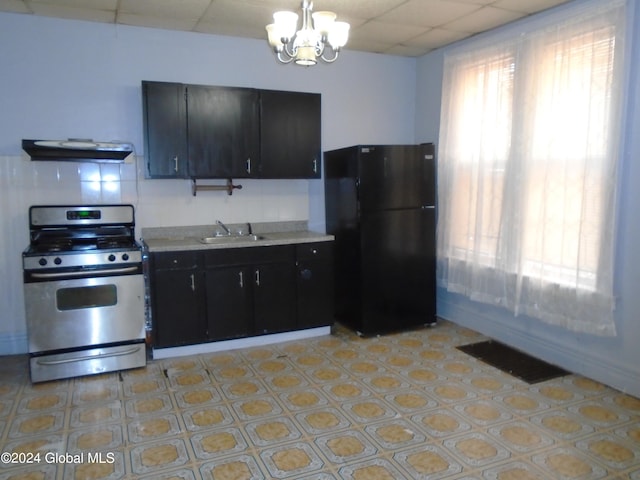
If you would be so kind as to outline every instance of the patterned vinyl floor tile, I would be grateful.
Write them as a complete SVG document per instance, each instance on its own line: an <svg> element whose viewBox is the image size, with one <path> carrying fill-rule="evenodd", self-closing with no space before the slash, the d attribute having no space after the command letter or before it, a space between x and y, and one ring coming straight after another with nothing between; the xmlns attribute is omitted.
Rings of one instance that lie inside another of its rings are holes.
<svg viewBox="0 0 640 480"><path fill-rule="evenodd" d="M419 479L480 480L621 479L640 480L640 400L577 374L529 385L460 352L455 347L487 339L480 334L442 320L436 326L363 339L337 324L331 335L262 347L150 361L145 368L94 376L31 384L28 375L28 360L25 355L0 358L0 451L10 453L0 465L0 480L35 478L55 480L121 479L242 480L378 480Z"/></svg>

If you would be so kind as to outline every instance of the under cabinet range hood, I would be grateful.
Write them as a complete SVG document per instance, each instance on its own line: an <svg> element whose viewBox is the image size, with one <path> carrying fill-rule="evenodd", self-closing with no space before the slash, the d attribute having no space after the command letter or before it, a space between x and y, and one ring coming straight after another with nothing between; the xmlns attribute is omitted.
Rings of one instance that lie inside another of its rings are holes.
<svg viewBox="0 0 640 480"><path fill-rule="evenodd" d="M22 149L27 152L33 161L65 161L111 163L124 163L126 158L133 153L133 145L129 143L117 142L96 142L90 139L46 140L34 140L22 139Z"/></svg>

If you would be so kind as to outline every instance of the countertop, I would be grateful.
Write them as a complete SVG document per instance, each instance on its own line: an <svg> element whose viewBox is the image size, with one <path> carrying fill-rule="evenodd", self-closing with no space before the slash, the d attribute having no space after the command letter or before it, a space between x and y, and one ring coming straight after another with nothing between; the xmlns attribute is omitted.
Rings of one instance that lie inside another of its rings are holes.
<svg viewBox="0 0 640 480"><path fill-rule="evenodd" d="M197 226L146 228L142 228L142 241L149 252L163 252L193 250L202 250L258 247L330 241L334 241L334 236L308 230L306 222L296 221L298 222L268 222L251 224L251 231L260 238L255 241L244 235L233 235L227 238L221 237L213 243L203 243L202 238L215 237L220 231L219 227L213 226ZM228 226L232 233L241 230L246 231L247 223L241 224L229 224Z"/></svg>

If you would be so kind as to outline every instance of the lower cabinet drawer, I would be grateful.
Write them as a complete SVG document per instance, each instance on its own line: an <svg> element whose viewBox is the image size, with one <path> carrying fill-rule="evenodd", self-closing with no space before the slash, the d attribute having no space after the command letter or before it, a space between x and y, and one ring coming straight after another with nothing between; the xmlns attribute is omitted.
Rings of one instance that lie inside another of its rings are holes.
<svg viewBox="0 0 640 480"><path fill-rule="evenodd" d="M161 270L178 269L188 269L197 268L199 263L199 253L194 251L182 251L180 252L171 252L155 253L152 255L152 259L155 269Z"/></svg>
<svg viewBox="0 0 640 480"><path fill-rule="evenodd" d="M278 245L276 246L246 247L238 248L228 248L205 251L204 262L206 268L229 265L242 265L262 263L294 261L294 251L293 245Z"/></svg>
<svg viewBox="0 0 640 480"><path fill-rule="evenodd" d="M296 259L300 260L325 259L329 260L331 258L333 242L315 242L296 245Z"/></svg>

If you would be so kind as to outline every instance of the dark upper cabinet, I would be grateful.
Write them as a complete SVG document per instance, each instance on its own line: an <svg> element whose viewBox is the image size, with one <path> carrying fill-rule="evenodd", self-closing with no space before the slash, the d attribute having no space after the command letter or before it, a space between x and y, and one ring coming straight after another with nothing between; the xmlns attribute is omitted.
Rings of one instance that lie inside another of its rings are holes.
<svg viewBox="0 0 640 480"><path fill-rule="evenodd" d="M260 90L261 112L261 152L259 177L264 178L321 178L321 95L309 93L265 90Z"/></svg>
<svg viewBox="0 0 640 480"><path fill-rule="evenodd" d="M142 81L143 97L143 115L146 161L145 176L149 178L188 178L188 156L185 87L181 84L173 83Z"/></svg>
<svg viewBox="0 0 640 480"><path fill-rule="evenodd" d="M250 89L246 88L208 86L142 81L146 164L145 172L146 178L259 178L272 179L321 178L321 94Z"/></svg>
<svg viewBox="0 0 640 480"><path fill-rule="evenodd" d="M187 112L189 159L189 176L195 178L240 178L256 176L260 152L259 108L258 91L254 89L188 85L187 90Z"/></svg>

